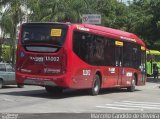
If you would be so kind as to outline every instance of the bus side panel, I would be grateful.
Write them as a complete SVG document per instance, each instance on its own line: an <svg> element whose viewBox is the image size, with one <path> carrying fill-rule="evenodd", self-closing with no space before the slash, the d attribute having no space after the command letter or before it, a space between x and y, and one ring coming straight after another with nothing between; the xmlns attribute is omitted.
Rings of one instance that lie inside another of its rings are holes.
<svg viewBox="0 0 160 119"><path fill-rule="evenodd" d="M112 67L108 66L107 67L103 67L101 73L102 71L102 88L107 88L116 87L117 83L119 79L118 78L118 68L117 67L113 67L112 65Z"/></svg>
<svg viewBox="0 0 160 119"><path fill-rule="evenodd" d="M126 86L130 86L131 84L132 78L133 80L134 72L135 70L131 68L123 68L122 73L121 71L122 75L122 81L121 85L125 87Z"/></svg>
<svg viewBox="0 0 160 119"><path fill-rule="evenodd" d="M70 72L71 70L70 76L71 74L70 81L70 86L71 88L80 89L85 88L89 88L91 87L94 74L94 70L93 70L92 66L86 64L82 61L73 53L71 56L73 58L69 58L71 62L70 65Z"/></svg>
<svg viewBox="0 0 160 119"><path fill-rule="evenodd" d="M67 41L64 48L65 48L65 50L66 54L65 52L67 59L66 57L67 61L66 59L67 64L66 71L67 69L66 79L65 81L69 87L69 88L80 89L87 88L91 87L92 82L91 81L93 78L93 74L92 67L89 65L85 63L76 55L75 54L73 51L72 47L73 43L72 39L73 35L73 31L74 27L70 26L68 30Z"/></svg>
<svg viewBox="0 0 160 119"><path fill-rule="evenodd" d="M141 72L137 72L139 73L138 78L137 86L140 86L145 85L147 77L145 74L141 74Z"/></svg>

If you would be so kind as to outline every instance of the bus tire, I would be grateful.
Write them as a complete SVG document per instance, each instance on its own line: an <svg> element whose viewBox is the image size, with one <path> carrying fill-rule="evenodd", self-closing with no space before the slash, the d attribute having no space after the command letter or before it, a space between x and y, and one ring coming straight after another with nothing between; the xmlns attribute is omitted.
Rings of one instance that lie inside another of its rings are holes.
<svg viewBox="0 0 160 119"><path fill-rule="evenodd" d="M92 85L91 92L90 90L91 95L92 95L95 96L93 95L98 95L100 90L100 86L101 82L100 84L100 79L99 75L96 74L94 78L94 81Z"/></svg>
<svg viewBox="0 0 160 119"><path fill-rule="evenodd" d="M62 93L63 89L64 88L58 87L46 86L45 87L46 91L49 93L54 93L59 94L57 93Z"/></svg>
<svg viewBox="0 0 160 119"><path fill-rule="evenodd" d="M127 91L130 92L134 92L135 91L136 83L136 77L134 75L134 78L131 83L131 86L127 88Z"/></svg>
<svg viewBox="0 0 160 119"><path fill-rule="evenodd" d="M3 81L4 80L0 79L0 90L3 86Z"/></svg>
<svg viewBox="0 0 160 119"><path fill-rule="evenodd" d="M18 89L19 88L23 88L25 86L22 84L17 84Z"/></svg>

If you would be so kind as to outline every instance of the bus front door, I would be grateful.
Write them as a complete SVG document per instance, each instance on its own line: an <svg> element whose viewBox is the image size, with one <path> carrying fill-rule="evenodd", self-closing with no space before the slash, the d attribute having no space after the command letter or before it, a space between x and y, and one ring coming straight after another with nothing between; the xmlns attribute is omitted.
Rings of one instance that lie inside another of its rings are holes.
<svg viewBox="0 0 160 119"><path fill-rule="evenodd" d="M116 72L117 78L117 79L116 83L117 81L116 85L118 86L122 85L122 79L123 73L124 71L122 70L124 70L122 66L123 60L123 47L121 46L116 46L115 55L116 53L115 57L116 65L116 70L117 74Z"/></svg>

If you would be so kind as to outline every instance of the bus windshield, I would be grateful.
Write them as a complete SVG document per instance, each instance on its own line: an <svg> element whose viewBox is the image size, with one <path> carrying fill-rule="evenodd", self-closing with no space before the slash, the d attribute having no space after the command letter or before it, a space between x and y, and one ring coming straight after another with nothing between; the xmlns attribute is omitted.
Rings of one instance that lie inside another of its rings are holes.
<svg viewBox="0 0 160 119"><path fill-rule="evenodd" d="M25 48L25 49L29 51L42 52L54 52L58 50L59 48L63 46L65 40L67 29L62 25L44 24L27 24L22 27L22 44Z"/></svg>

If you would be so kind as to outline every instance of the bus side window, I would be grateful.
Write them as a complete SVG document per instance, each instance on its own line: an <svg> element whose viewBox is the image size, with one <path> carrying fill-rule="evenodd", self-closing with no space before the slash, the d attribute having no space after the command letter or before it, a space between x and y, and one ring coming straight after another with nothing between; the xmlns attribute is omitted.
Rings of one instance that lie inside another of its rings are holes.
<svg viewBox="0 0 160 119"><path fill-rule="evenodd" d="M88 54L87 56L88 52L88 48L90 44L89 43L89 39L88 41L87 35L88 34L77 31L74 31L73 38L73 50L77 56L78 55L82 60L87 61L88 61Z"/></svg>
<svg viewBox="0 0 160 119"><path fill-rule="evenodd" d="M115 52L114 54L115 50L115 45L113 40L108 38L106 38L105 41L104 46L105 44L104 49L104 55L105 65L108 66L114 66L115 64Z"/></svg>

